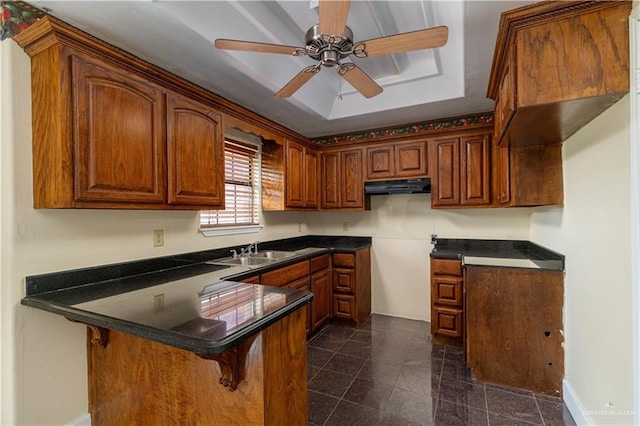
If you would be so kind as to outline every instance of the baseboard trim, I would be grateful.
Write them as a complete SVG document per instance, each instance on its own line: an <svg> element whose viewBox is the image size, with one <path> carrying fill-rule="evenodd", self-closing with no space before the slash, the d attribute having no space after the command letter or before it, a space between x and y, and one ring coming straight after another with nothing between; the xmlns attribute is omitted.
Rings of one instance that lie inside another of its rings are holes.
<svg viewBox="0 0 640 426"><path fill-rule="evenodd" d="M85 414L67 423L67 426L91 426L91 418L88 412Z"/></svg>
<svg viewBox="0 0 640 426"><path fill-rule="evenodd" d="M569 382L565 378L563 381L563 397L564 401L572 416L577 425L590 425L592 424L589 420L584 413L586 412L575 392Z"/></svg>

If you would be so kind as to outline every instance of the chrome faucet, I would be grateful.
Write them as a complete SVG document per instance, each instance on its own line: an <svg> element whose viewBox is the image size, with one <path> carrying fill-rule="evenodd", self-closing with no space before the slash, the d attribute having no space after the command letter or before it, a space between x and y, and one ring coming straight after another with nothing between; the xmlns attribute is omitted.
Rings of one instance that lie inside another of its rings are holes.
<svg viewBox="0 0 640 426"><path fill-rule="evenodd" d="M255 242L250 244L246 247L241 249L240 256L245 256L245 255L249 256L249 255L258 253L258 246L259 240ZM253 253L252 253L252 249L253 249Z"/></svg>

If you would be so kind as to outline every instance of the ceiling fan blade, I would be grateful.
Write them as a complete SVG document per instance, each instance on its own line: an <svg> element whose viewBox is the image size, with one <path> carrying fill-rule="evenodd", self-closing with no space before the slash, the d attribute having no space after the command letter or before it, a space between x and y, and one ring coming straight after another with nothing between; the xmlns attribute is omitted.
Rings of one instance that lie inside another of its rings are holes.
<svg viewBox="0 0 640 426"><path fill-rule="evenodd" d="M360 42L356 44L363 44L367 56L375 56L417 50L440 47L446 44L448 37L448 29L445 25L437 27L378 38Z"/></svg>
<svg viewBox="0 0 640 426"><path fill-rule="evenodd" d="M318 66L310 66L305 68L301 71L294 77L283 87L273 96L281 98L289 97L292 95L315 75L321 70Z"/></svg>
<svg viewBox="0 0 640 426"><path fill-rule="evenodd" d="M226 39L216 39L214 43L215 47L219 49L228 50L249 51L256 52L294 55L298 56L306 52L304 48L298 47L265 43Z"/></svg>
<svg viewBox="0 0 640 426"><path fill-rule="evenodd" d="M348 14L350 4L350 0L319 0L319 17L320 33L327 34L333 36L343 36Z"/></svg>
<svg viewBox="0 0 640 426"><path fill-rule="evenodd" d="M359 92L366 98L370 98L380 94L383 90L381 86L380 86L363 71L354 64L350 63L348 64L344 64L338 69L338 73Z"/></svg>

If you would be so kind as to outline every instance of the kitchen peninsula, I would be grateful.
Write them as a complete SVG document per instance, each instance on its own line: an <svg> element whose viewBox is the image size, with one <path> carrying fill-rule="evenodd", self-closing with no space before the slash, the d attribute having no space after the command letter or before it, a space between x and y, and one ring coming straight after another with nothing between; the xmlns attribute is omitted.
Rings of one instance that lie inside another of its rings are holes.
<svg viewBox="0 0 640 426"><path fill-rule="evenodd" d="M265 254L256 265L225 265L229 259L227 248L27 277L27 295L21 304L62 315L72 321L87 324L89 407L93 424L128 424L141 422L154 424L306 424L307 408L306 332L310 317L308 307L313 294L299 287L251 284L245 278L281 271L292 265L309 264L334 252L343 256L368 249L370 238L338 238L309 236L263 243L257 255ZM267 259L267 255L287 253L287 257Z"/></svg>

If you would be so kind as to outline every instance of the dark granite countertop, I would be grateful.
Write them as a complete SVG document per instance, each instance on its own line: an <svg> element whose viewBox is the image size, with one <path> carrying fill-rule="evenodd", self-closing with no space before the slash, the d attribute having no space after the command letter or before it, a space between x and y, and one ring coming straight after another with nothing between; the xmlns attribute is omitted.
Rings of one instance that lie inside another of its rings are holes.
<svg viewBox="0 0 640 426"><path fill-rule="evenodd" d="M330 252L350 252L371 246L371 237L305 236L259 243L260 250L297 251L295 256L260 267L214 265L207 262L229 256L231 250L242 248L236 247L202 251L26 277L27 296L21 300L22 304L55 313L83 323L125 332L204 355L223 352L289 314L312 299L312 294L302 290L238 283L231 280L281 267ZM222 298L235 298L236 303L222 311L216 309L212 300ZM161 294L164 300L159 307L155 298Z"/></svg>
<svg viewBox="0 0 640 426"><path fill-rule="evenodd" d="M564 256L551 250L528 241L520 240L492 240L470 239L451 239L437 238L430 256L436 258L443 258L462 259L464 265L513 267L530 268L559 271L564 271Z"/></svg>

